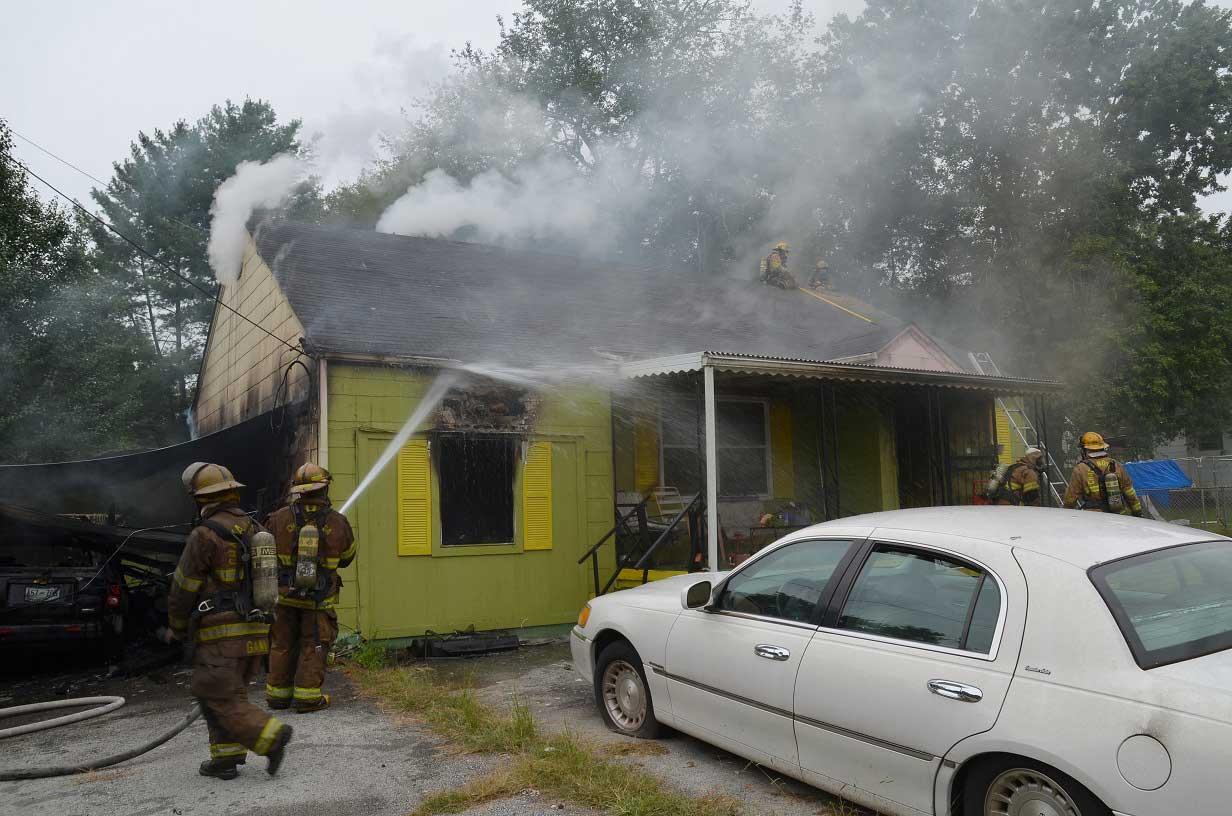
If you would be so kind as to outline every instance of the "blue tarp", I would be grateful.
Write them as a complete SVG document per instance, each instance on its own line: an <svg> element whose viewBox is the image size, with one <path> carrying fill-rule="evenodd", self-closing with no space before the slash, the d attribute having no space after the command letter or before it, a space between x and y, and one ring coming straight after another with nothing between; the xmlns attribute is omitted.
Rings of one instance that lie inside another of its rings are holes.
<svg viewBox="0 0 1232 816"><path fill-rule="evenodd" d="M1140 495L1149 495L1156 506L1169 506L1169 490L1189 488L1193 485L1192 481L1181 469L1175 460L1168 459L1125 463L1124 466L1132 479L1136 492Z"/></svg>

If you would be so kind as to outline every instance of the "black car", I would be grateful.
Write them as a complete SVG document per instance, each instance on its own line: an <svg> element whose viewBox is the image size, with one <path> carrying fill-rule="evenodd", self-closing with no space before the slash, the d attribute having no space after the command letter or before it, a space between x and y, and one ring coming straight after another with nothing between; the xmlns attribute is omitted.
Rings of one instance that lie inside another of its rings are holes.
<svg viewBox="0 0 1232 816"><path fill-rule="evenodd" d="M89 646L108 657L117 657L122 650L127 599L123 575L98 552L50 540L0 540L0 647L49 643L79 643Z"/></svg>

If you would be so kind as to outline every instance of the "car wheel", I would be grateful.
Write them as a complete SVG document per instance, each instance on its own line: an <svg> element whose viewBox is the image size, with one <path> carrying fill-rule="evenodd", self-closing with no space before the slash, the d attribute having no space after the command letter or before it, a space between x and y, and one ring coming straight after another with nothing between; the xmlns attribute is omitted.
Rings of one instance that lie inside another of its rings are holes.
<svg viewBox="0 0 1232 816"><path fill-rule="evenodd" d="M598 658L595 675L595 696L607 726L615 732L639 738L650 739L659 736L659 724L654 714L653 703L640 658L631 645L624 641L617 641L604 648Z"/></svg>
<svg viewBox="0 0 1232 816"><path fill-rule="evenodd" d="M1110 810L1076 780L1053 768L1024 758L1003 758L980 763L969 774L964 793L964 816L1110 816Z"/></svg>

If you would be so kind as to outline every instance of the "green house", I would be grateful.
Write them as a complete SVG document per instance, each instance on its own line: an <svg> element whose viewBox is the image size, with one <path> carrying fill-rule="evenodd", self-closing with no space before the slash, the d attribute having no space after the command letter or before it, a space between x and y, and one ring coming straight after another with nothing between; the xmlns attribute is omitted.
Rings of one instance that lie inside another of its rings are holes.
<svg viewBox="0 0 1232 816"><path fill-rule="evenodd" d="M340 621L370 638L405 638L461 630L526 629L570 623L589 596L684 569L726 569L790 528L829 518L891 508L972 502L996 461L1044 430L1043 400L1056 383L990 375L984 359L834 290L783 290L746 280L675 273L592 260L350 229L274 223L256 229L237 283L225 289L211 326L193 414L200 435L268 414L278 445L278 477L262 487L261 504L276 507L296 465L315 460L332 471L335 507L355 496L346 510L360 540L361 556L345 573ZM418 411L406 441L394 440Z"/></svg>

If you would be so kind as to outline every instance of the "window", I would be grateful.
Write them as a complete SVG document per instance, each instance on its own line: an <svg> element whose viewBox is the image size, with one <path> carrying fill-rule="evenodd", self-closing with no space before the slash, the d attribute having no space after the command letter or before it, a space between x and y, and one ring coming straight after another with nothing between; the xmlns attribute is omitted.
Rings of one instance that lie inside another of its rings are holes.
<svg viewBox="0 0 1232 816"><path fill-rule="evenodd" d="M750 564L729 579L717 603L720 610L765 616L800 622L808 622L840 562L854 544L848 540L812 540L792 543L772 552Z"/></svg>
<svg viewBox="0 0 1232 816"><path fill-rule="evenodd" d="M837 625L842 629L932 645L983 653L991 651L1001 604L1000 591L995 580L977 567L941 555L881 543L876 546L861 571L842 610Z"/></svg>
<svg viewBox="0 0 1232 816"><path fill-rule="evenodd" d="M439 504L442 529L442 545L504 544L514 541L514 474L520 440L512 437L487 437L468 434L443 434L435 442L440 490Z"/></svg>
<svg viewBox="0 0 1232 816"><path fill-rule="evenodd" d="M1118 623L1140 667L1147 669L1232 648L1232 547L1225 542L1206 542L1165 549L1116 561L1092 569L1090 575Z"/></svg>
<svg viewBox="0 0 1232 816"><path fill-rule="evenodd" d="M716 405L717 436L716 441L720 496L725 497L753 497L769 495L769 438L766 401L761 400L719 399ZM672 399L664 402L661 420L662 485L677 488L683 495L695 495L702 487L703 477L699 445L699 421L697 401L693 399Z"/></svg>

